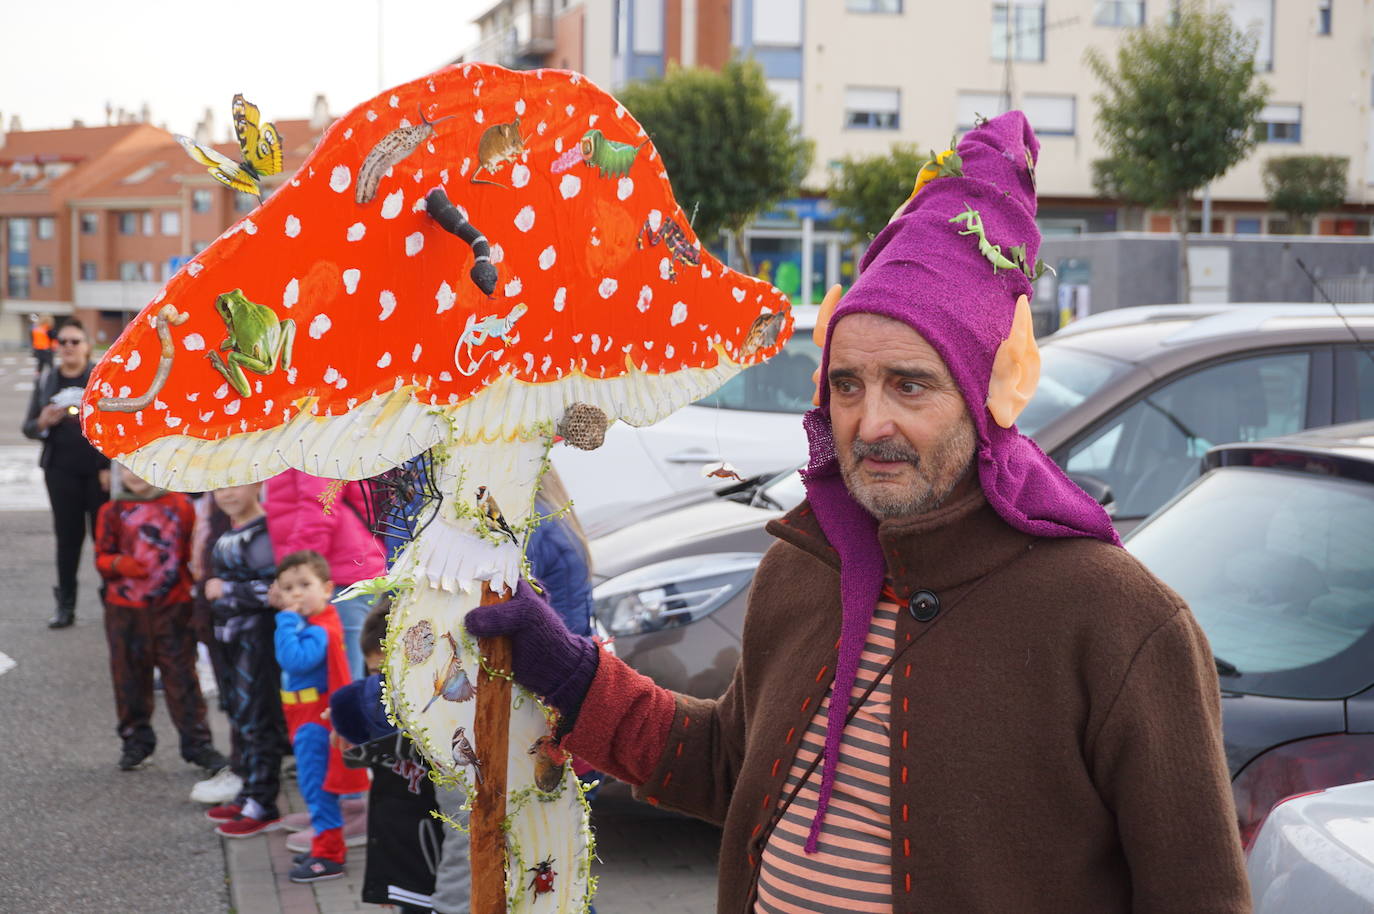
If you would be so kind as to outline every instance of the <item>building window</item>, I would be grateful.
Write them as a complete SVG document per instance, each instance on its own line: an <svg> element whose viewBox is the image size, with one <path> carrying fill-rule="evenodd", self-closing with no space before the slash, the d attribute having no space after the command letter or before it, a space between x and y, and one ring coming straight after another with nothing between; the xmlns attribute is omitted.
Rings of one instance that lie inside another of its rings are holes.
<svg viewBox="0 0 1374 914"><path fill-rule="evenodd" d="M252 211L257 206L259 202L258 198L253 195L241 192L235 192L235 213L247 213Z"/></svg>
<svg viewBox="0 0 1374 914"><path fill-rule="evenodd" d="M211 190L207 189L195 189L192 194L192 208L193 212L202 213L211 211L213 203L213 195Z"/></svg>
<svg viewBox="0 0 1374 914"><path fill-rule="evenodd" d="M845 99L845 124L846 128L896 130L900 128L900 90L896 88L851 88L846 88Z"/></svg>
<svg viewBox="0 0 1374 914"><path fill-rule="evenodd" d="M1332 32L1332 0L1319 0L1318 6L1317 25L1317 35L1330 35Z"/></svg>
<svg viewBox="0 0 1374 914"><path fill-rule="evenodd" d="M1118 27L1135 27L1143 25L1145 17L1143 0L1094 0L1094 24L1099 26Z"/></svg>
<svg viewBox="0 0 1374 914"><path fill-rule="evenodd" d="M137 234L138 228L138 214L131 212L121 212L117 214L117 229L119 234L124 235L132 235Z"/></svg>
<svg viewBox="0 0 1374 914"><path fill-rule="evenodd" d="M55 234L55 219L52 217L39 217L36 221L37 228L36 233L38 240L51 240Z"/></svg>
<svg viewBox="0 0 1374 914"><path fill-rule="evenodd" d="M1076 129L1076 98L1072 96L1026 94L1022 100L1022 109L1035 132L1041 136L1074 136Z"/></svg>
<svg viewBox="0 0 1374 914"><path fill-rule="evenodd" d="M1262 230L1262 219L1257 217L1235 217L1233 231L1236 234L1261 234Z"/></svg>
<svg viewBox="0 0 1374 914"><path fill-rule="evenodd" d="M90 261L81 261L79 276L82 281L94 281L98 280L98 266L96 262Z"/></svg>
<svg viewBox="0 0 1374 914"><path fill-rule="evenodd" d="M82 212L80 215L80 230L82 234L89 235L98 234L100 225L100 214L92 212Z"/></svg>
<svg viewBox="0 0 1374 914"><path fill-rule="evenodd" d="M767 79L766 84L775 97L790 113L792 127L800 127L801 85L800 79Z"/></svg>
<svg viewBox="0 0 1374 914"><path fill-rule="evenodd" d="M1044 0L1012 0L1012 3L997 3L993 5L992 40L992 57L996 60L1041 61L1045 60L1044 22Z"/></svg>
<svg viewBox="0 0 1374 914"><path fill-rule="evenodd" d="M663 53L663 33L664 29L663 14L664 4L659 0L634 0L633 15L633 52L637 54L654 55Z"/></svg>
<svg viewBox="0 0 1374 914"><path fill-rule="evenodd" d="M1255 57L1257 69L1264 71L1273 71L1274 10L1275 0L1231 0L1229 10L1233 23L1237 29L1253 37L1257 42Z"/></svg>
<svg viewBox="0 0 1374 914"><path fill-rule="evenodd" d="M153 212L142 212L142 235L152 237L155 233L155 222Z"/></svg>
<svg viewBox="0 0 1374 914"><path fill-rule="evenodd" d="M752 36L753 44L792 47L801 45L802 27L802 17L801 0L754 0L753 7Z"/></svg>
<svg viewBox="0 0 1374 914"><path fill-rule="evenodd" d="M54 280L54 272L53 267L45 265L36 266L36 285L40 287L52 287Z"/></svg>
<svg viewBox="0 0 1374 914"><path fill-rule="evenodd" d="M902 0L846 0L846 7L849 12L868 13L894 13L899 14L903 12L903 5Z"/></svg>
<svg viewBox="0 0 1374 914"><path fill-rule="evenodd" d="M12 298L25 299L30 297L29 282L29 272L27 266L17 266L11 265L8 269L8 284L7 295Z"/></svg>
<svg viewBox="0 0 1374 914"><path fill-rule="evenodd" d="M165 236L174 236L180 233L180 213L174 210L166 210L160 212L160 223L161 233Z"/></svg>
<svg viewBox="0 0 1374 914"><path fill-rule="evenodd" d="M7 221L8 249L12 265L16 255L27 255L30 247L30 225L28 220L23 218L12 218ZM23 265L27 267L27 257L23 261Z"/></svg>
<svg viewBox="0 0 1374 914"><path fill-rule="evenodd" d="M1256 135L1259 142L1295 144L1302 143L1301 105L1267 105L1260 113L1256 126Z"/></svg>
<svg viewBox="0 0 1374 914"><path fill-rule="evenodd" d="M140 266L140 278L144 281L153 281L156 276L154 263L145 260Z"/></svg>
<svg viewBox="0 0 1374 914"><path fill-rule="evenodd" d="M960 91L957 97L956 126L961 131L966 131L974 128L982 120L990 119L1008 111L1006 96L1000 93L968 91Z"/></svg>
<svg viewBox="0 0 1374 914"><path fill-rule="evenodd" d="M136 262L130 262L126 261L119 264L119 279L126 282L137 281L140 277L140 264Z"/></svg>
<svg viewBox="0 0 1374 914"><path fill-rule="evenodd" d="M193 256L198 254L205 250L209 245L209 243L204 241L193 241L191 245L191 251Z"/></svg>

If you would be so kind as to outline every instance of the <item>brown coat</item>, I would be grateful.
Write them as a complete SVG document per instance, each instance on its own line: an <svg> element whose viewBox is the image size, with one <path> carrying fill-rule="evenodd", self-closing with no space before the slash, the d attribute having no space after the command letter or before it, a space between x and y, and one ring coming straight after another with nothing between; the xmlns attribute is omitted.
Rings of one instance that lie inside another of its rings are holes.
<svg viewBox="0 0 1374 914"><path fill-rule="evenodd" d="M903 613L896 629L900 657L892 669L891 765L893 894L895 910L933 912L1245 912L1251 907L1221 742L1219 689L1209 646L1186 605L1124 550L1089 539L1038 539L1013 530L976 494L916 520L881 523L880 536L895 591L904 601L916 590L934 591L942 609L929 623ZM805 503L768 529L779 539L760 564L746 618L742 659L726 694L714 702L677 695L671 729L653 772L637 790L641 798L723 825L717 910L734 914L752 911L757 868L801 734L831 686L840 628L837 558ZM569 746L585 755L594 729L604 754L628 756L634 742L605 735L655 737L643 711L662 700L645 697L604 728L581 718Z"/></svg>

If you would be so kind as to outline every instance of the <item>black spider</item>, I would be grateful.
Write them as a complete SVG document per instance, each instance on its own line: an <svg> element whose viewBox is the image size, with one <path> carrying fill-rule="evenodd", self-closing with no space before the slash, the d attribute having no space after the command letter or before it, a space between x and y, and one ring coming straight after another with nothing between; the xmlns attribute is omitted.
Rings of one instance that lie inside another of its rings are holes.
<svg viewBox="0 0 1374 914"><path fill-rule="evenodd" d="M434 474L434 461L426 452L408 461L402 466L363 481L368 496L366 502L368 524L377 535L397 536L407 540L413 540L436 517L442 498Z"/></svg>

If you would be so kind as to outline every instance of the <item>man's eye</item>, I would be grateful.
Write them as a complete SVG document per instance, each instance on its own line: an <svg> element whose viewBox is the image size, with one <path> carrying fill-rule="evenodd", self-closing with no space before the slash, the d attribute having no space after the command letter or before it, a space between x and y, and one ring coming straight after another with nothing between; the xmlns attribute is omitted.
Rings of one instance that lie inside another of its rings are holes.
<svg viewBox="0 0 1374 914"><path fill-rule="evenodd" d="M902 381L898 386L900 391L905 394L916 394L924 391L924 385L919 382L913 381Z"/></svg>

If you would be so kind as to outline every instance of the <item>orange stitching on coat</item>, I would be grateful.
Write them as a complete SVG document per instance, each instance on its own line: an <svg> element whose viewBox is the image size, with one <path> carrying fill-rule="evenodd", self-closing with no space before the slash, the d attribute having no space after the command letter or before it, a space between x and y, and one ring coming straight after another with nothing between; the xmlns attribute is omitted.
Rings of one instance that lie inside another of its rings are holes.
<svg viewBox="0 0 1374 914"><path fill-rule="evenodd" d="M909 713L909 697L904 696L902 700L902 709L903 713Z"/></svg>
<svg viewBox="0 0 1374 914"><path fill-rule="evenodd" d="M912 883L911 874L907 873L905 876L905 891L910 893L912 889Z"/></svg>
<svg viewBox="0 0 1374 914"><path fill-rule="evenodd" d="M901 783L906 785L908 778L908 768L904 765L901 769Z"/></svg>
<svg viewBox="0 0 1374 914"><path fill-rule="evenodd" d="M757 836L762 829L762 823L757 823L751 833L751 839Z"/></svg>
<svg viewBox="0 0 1374 914"><path fill-rule="evenodd" d="M770 776L775 777L777 776L780 765L780 758L774 760L772 767L771 774Z"/></svg>
<svg viewBox="0 0 1374 914"><path fill-rule="evenodd" d="M811 704L812 698L808 696L803 702L801 708L801 712L806 712Z"/></svg>
<svg viewBox="0 0 1374 914"><path fill-rule="evenodd" d="M902 803L902 810L901 814L903 822L907 822L909 815L909 808L908 804Z"/></svg>
<svg viewBox="0 0 1374 914"><path fill-rule="evenodd" d="M910 839L905 837L903 840L903 846L904 856L909 857L911 856Z"/></svg>
<svg viewBox="0 0 1374 914"><path fill-rule="evenodd" d="M684 714L682 726L685 728L690 725L690 716Z"/></svg>
<svg viewBox="0 0 1374 914"><path fill-rule="evenodd" d="M792 726L789 730L785 739L785 744L790 743L793 736L796 728Z"/></svg>
<svg viewBox="0 0 1374 914"><path fill-rule="evenodd" d="M680 741L677 747L676 752L676 756L681 757L683 753L684 749L684 742Z"/></svg>
<svg viewBox="0 0 1374 914"><path fill-rule="evenodd" d="M910 663L905 666L904 676L909 679L912 667Z"/></svg>
<svg viewBox="0 0 1374 914"><path fill-rule="evenodd" d="M828 670L828 665L821 668L816 677L815 681L818 683L820 682Z"/></svg>
<svg viewBox="0 0 1374 914"><path fill-rule="evenodd" d="M650 805L655 806L659 805L659 800L655 797L646 797L645 801Z"/></svg>
<svg viewBox="0 0 1374 914"><path fill-rule="evenodd" d="M770 795L765 795L762 802L761 807L762 809L766 810L769 808L771 797Z"/></svg>
<svg viewBox="0 0 1374 914"><path fill-rule="evenodd" d="M903 729L901 739L901 745L903 750L908 749L908 731Z"/></svg>
<svg viewBox="0 0 1374 914"><path fill-rule="evenodd" d="M662 788L666 789L669 785L671 781L672 776L672 772L670 770L665 776L662 783Z"/></svg>
<svg viewBox="0 0 1374 914"><path fill-rule="evenodd" d="M757 866L757 860L751 852L748 856L748 860L751 867Z"/></svg>

